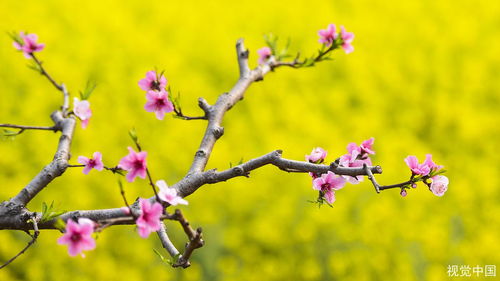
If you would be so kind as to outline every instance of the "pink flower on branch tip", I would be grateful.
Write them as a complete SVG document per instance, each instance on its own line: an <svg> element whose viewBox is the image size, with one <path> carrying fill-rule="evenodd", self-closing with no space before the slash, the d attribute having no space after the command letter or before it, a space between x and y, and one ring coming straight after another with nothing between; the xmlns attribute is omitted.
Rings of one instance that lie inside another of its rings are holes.
<svg viewBox="0 0 500 281"><path fill-rule="evenodd" d="M429 187L431 191L431 192L437 196L443 196L445 192L446 192L448 188L449 180L446 176L441 175L438 175L431 177L431 183Z"/></svg>
<svg viewBox="0 0 500 281"><path fill-rule="evenodd" d="M143 179L146 177L146 168L147 170L146 161L147 151L135 152L132 147L128 147L129 154L121 159L118 166L122 169L128 171L126 178L128 182L133 182L137 176Z"/></svg>
<svg viewBox="0 0 500 281"><path fill-rule="evenodd" d="M327 151L326 151L320 147L317 147L312 150L311 154L305 156L306 161L310 162L311 163L317 163L315 164L323 163L323 162L327 155Z"/></svg>
<svg viewBox="0 0 500 281"><path fill-rule="evenodd" d="M32 53L42 51L45 46L45 44L35 42L38 40L38 36L35 34L25 34L24 32L20 32L19 36L21 40L21 42L15 41L13 42L13 46L18 50L22 51L24 56L27 58L31 58Z"/></svg>
<svg viewBox="0 0 500 281"><path fill-rule="evenodd" d="M413 174L417 175L426 176L433 172L440 170L440 169L444 167L440 165L436 165L432 160L432 155L427 153L425 161L421 164L418 163L418 160L416 156L412 156L412 155L405 158L405 161L408 166L411 170Z"/></svg>
<svg viewBox="0 0 500 281"><path fill-rule="evenodd" d="M354 47L351 44L354 38L354 34L350 32L346 32L344 27L342 25L341 27L341 31L340 33L342 41L342 45L341 46L344 50L346 54L348 54L354 51Z"/></svg>
<svg viewBox="0 0 500 281"><path fill-rule="evenodd" d="M326 47L330 47L337 38L338 36L335 24L329 24L327 28L328 29L323 29L318 31L318 35L320 36L319 43L321 43L325 45Z"/></svg>
<svg viewBox="0 0 500 281"><path fill-rule="evenodd" d="M259 64L263 64L267 62L271 56L272 54L272 50L268 47L264 47L260 49L257 52L259 56L258 61Z"/></svg>
<svg viewBox="0 0 500 281"><path fill-rule="evenodd" d="M166 202L174 206L178 204L188 205L187 201L181 197L177 195L177 193L176 189L170 188L169 188L164 180L158 180L156 183L160 190L158 194L158 197L165 202Z"/></svg>
<svg viewBox="0 0 500 281"><path fill-rule="evenodd" d="M172 103L168 98L168 94L165 90L157 91L153 91L149 90L146 95L147 101L144 107L147 112L155 112L156 116L159 120L163 120L165 114L174 110L174 107Z"/></svg>
<svg viewBox="0 0 500 281"><path fill-rule="evenodd" d="M75 97L74 100L74 107L73 111L76 116L81 120L81 125L84 130L88 125L89 119L91 118L92 114L89 101L85 100L80 101L79 99Z"/></svg>
<svg viewBox="0 0 500 281"><path fill-rule="evenodd" d="M86 256L81 252L85 250L91 250L95 249L96 244L94 238L91 236L94 231L94 223L92 220L85 218L79 218L77 223L70 219L67 222L66 227L65 234L57 240L58 244L68 244L68 252L70 256L75 256L79 254L83 257Z"/></svg>
<svg viewBox="0 0 500 281"><path fill-rule="evenodd" d="M334 191L343 188L346 182L346 181L343 177L336 175L333 172L329 171L328 172L313 180L313 189L321 191L328 203L332 204L335 200L335 195Z"/></svg>
<svg viewBox="0 0 500 281"><path fill-rule="evenodd" d="M163 208L161 204L155 201L152 205L147 199L141 199L139 201L141 213L136 222L138 228L138 232L141 237L147 238L151 232L158 231L160 228L160 218L163 212Z"/></svg>
<svg viewBox="0 0 500 281"><path fill-rule="evenodd" d="M163 73L159 78L158 75L155 71L148 71L146 74L145 78L141 79L138 83L139 86L142 90L147 91L153 90L160 91L165 89L167 83L167 79L163 76Z"/></svg>
<svg viewBox="0 0 500 281"><path fill-rule="evenodd" d="M339 165L343 167L362 167L364 163L365 164L369 166L371 166L372 165L371 160L369 157L363 160L358 159L354 157L353 158L354 153L349 153L340 157L339 161ZM363 181L363 177L359 176L358 177L346 176L341 176L344 178L350 183L353 184L357 184Z"/></svg>
<svg viewBox="0 0 500 281"><path fill-rule="evenodd" d="M84 175L89 173L91 169L95 169L99 171L102 171L104 167L103 165L102 158L102 154L99 152L94 152L92 158L88 158L84 156L79 156L77 160L78 163L85 165L83 171Z"/></svg>

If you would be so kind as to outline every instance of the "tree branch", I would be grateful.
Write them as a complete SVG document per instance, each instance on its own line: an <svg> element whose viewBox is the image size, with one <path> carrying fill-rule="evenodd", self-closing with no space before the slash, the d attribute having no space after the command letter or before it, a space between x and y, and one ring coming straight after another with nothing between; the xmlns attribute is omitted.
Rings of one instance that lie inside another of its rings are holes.
<svg viewBox="0 0 500 281"><path fill-rule="evenodd" d="M44 167L42 171L32 179L30 183L19 192L15 197L11 199L11 202L24 206L29 202L45 187L55 178L63 174L67 167L70 156L70 148L76 122L73 117L64 118L61 111L56 111L50 115L56 126L56 128L61 131L61 136L59 140L57 149L53 159L48 165Z"/></svg>
<svg viewBox="0 0 500 281"><path fill-rule="evenodd" d="M32 221L34 232L34 233L32 236L30 235L32 238L24 248L17 254L2 265L1 264L0 269L4 268L5 267L11 263L18 257L22 254L35 243L39 235L39 231L37 223L36 213L35 212L31 219Z"/></svg>

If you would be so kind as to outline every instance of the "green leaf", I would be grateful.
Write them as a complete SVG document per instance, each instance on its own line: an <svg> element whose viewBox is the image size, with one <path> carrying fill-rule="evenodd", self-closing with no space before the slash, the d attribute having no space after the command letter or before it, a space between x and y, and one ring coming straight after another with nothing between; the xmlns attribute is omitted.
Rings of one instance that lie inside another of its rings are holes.
<svg viewBox="0 0 500 281"><path fill-rule="evenodd" d="M42 74L43 72L42 68L40 67L42 66L37 63L33 61L32 61L26 66L31 69L38 73Z"/></svg>
<svg viewBox="0 0 500 281"><path fill-rule="evenodd" d="M135 143L139 142L138 141L137 133L135 129L136 128L131 128L133 129L130 129L128 133L129 133L129 135L134 142Z"/></svg>
<svg viewBox="0 0 500 281"><path fill-rule="evenodd" d="M96 82L91 80L87 80L87 82L84 91L80 91L80 94L81 100L85 100L89 99L90 96L97 86L97 84Z"/></svg>
<svg viewBox="0 0 500 281"><path fill-rule="evenodd" d="M24 44L23 40L22 39L19 34L20 33L14 32L16 31L10 31L12 32L7 32L8 36L13 40L19 44Z"/></svg>

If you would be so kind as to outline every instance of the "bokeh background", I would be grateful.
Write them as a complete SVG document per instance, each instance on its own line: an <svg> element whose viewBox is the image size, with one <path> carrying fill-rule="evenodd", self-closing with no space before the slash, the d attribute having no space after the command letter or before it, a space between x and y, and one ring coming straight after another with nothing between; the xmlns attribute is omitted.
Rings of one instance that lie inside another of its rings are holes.
<svg viewBox="0 0 500 281"><path fill-rule="evenodd" d="M238 74L234 46L239 37L245 38L252 66L257 64L256 50L264 45L263 35L270 32L292 40L291 51L311 54L319 47L317 31L334 22L355 33L355 52L347 56L339 50L332 60L304 70L280 69L249 89L243 101L225 115L225 134L216 145L208 168L224 169L237 162L253 158L281 148L287 158L302 160L316 145L328 149L330 161L345 153L346 144L376 137L374 162L383 166L385 173L377 178L386 185L408 179L409 172L403 160L410 153L422 159L426 153L433 153L436 162L445 166L451 182L448 192L440 199L421 186L402 199L397 189L377 194L367 182L340 190L333 208L308 203L316 198L308 175L284 173L271 166L254 172L250 177L204 187L188 198L190 205L182 208L193 225L204 228L206 246L195 252L190 269L174 269L164 265L151 249L161 249L157 238L140 239L133 226L114 227L98 235L98 247L84 258L69 258L66 247L57 244L58 231L44 231L35 246L0 273L0 280L400 280L447 280L447 265L500 265L499 121L500 91L500 1L484 1L278 1L25 1L1 0L0 11L0 123L51 125L49 114L60 106L61 96L42 77L26 67L28 60L15 50L5 32L24 30L37 33L46 47L39 56L56 80L65 82L74 97L90 77L99 84L90 101L94 114L87 130L77 129L72 148L73 158L102 151L105 164L113 167L132 145L126 131L135 126L144 148L149 152L148 162L154 177L173 184L185 174L205 128L204 121L184 121L168 117L162 122L143 110L145 96L136 83L150 69L163 70L175 92L180 92L184 113L198 116L197 98L201 96L212 102L235 83ZM78 169L70 169L30 203L29 209L41 211L41 203L54 201L59 210L106 208L123 206L115 174L92 171L87 177ZM13 139L0 141L0 201L14 196L52 157L59 134L29 131ZM5 261L22 248L29 239L23 232L0 231L0 261ZM145 180L125 185L128 198L152 196ZM176 245L182 249L185 238L177 224L167 224Z"/></svg>

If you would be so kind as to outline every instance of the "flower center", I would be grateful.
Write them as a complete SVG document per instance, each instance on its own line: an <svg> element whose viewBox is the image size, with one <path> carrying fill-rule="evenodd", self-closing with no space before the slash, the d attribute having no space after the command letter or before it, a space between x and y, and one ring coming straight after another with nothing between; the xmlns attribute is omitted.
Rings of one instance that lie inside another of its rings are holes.
<svg viewBox="0 0 500 281"><path fill-rule="evenodd" d="M70 239L72 240L70 241L77 242L80 240L81 240L81 235L79 233L75 233L73 234L72 234Z"/></svg>

